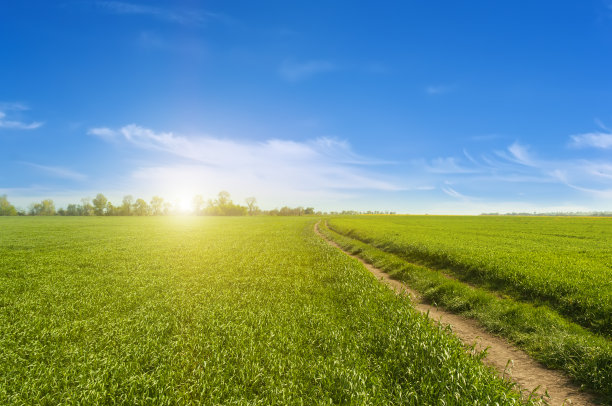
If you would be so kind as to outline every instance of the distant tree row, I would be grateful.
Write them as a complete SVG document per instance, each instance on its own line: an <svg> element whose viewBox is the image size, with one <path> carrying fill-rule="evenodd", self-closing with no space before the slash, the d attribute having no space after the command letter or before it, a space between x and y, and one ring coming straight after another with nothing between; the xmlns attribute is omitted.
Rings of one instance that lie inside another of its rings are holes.
<svg viewBox="0 0 612 406"><path fill-rule="evenodd" d="M612 211L594 211L592 212L545 212L541 213L533 212L523 212L501 213L496 212L490 213L483 213L479 215L486 216L543 216L566 217L612 217Z"/></svg>
<svg viewBox="0 0 612 406"><path fill-rule="evenodd" d="M176 214L181 212L169 202L156 195L148 202L141 198L136 199L131 195L125 196L120 205L113 205L104 194L98 193L94 199L82 198L79 204L69 204L64 208L56 209L54 202L50 199L43 200L39 203L34 203L30 205L27 211L16 209L8 200L6 195L0 196L0 216L30 215L36 216L158 216ZM233 202L230 195L227 191L221 191L216 198L206 200L200 195L195 196L192 202L193 215L220 216L252 216L259 215L282 216L322 215L327 213L318 212L312 207L305 208L301 207L292 208L285 206L280 209L262 210L257 206L257 201L255 197L249 197L245 199L245 206ZM342 212L343 215L349 212Z"/></svg>
<svg viewBox="0 0 612 406"><path fill-rule="evenodd" d="M192 203L193 209L193 214L198 215L225 216L237 216L254 215L259 210L256 205L256 200L253 196L246 199L248 206L242 206L234 203L231 199L229 192L225 191L220 191L217 199L209 199L205 202L203 197L200 195L195 196Z"/></svg>
<svg viewBox="0 0 612 406"><path fill-rule="evenodd" d="M314 208L310 207L305 208L301 207L291 208L286 206L279 209L275 209L263 212L264 214L274 216L294 216L311 215L315 214Z"/></svg>
<svg viewBox="0 0 612 406"><path fill-rule="evenodd" d="M155 216L171 214L172 209L172 205L159 196L154 196L148 204L143 198L134 199L133 195L128 195L124 197L120 205L113 205L103 194L99 193L94 199L85 198L81 199L81 204L70 204L64 209L59 209L57 215L72 216L144 216L153 215Z"/></svg>

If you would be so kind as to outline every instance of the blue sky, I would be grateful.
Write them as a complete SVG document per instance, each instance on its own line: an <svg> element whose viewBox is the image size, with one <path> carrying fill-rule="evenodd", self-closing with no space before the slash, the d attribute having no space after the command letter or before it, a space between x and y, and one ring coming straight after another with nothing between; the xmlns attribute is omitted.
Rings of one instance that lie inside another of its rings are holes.
<svg viewBox="0 0 612 406"><path fill-rule="evenodd" d="M61 206L102 192L117 204L126 193L149 199L155 194L186 206L194 194L212 197L225 188L237 202L254 195L262 208L302 205L322 209L391 210L403 213L455 213L612 210L612 1L391 1L387 2L317 1L12 1L0 2L0 193L24 208L37 199L52 198Z"/></svg>

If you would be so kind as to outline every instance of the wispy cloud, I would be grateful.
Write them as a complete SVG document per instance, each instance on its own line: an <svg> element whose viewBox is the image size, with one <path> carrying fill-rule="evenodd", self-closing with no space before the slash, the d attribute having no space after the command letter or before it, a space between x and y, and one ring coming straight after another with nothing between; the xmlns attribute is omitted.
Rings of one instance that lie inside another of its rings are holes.
<svg viewBox="0 0 612 406"><path fill-rule="evenodd" d="M106 127L103 127L99 128L92 128L88 130L87 134L89 135L93 135L99 137L103 139L109 140L113 139L119 135L120 134L116 131Z"/></svg>
<svg viewBox="0 0 612 406"><path fill-rule="evenodd" d="M212 20L224 20L227 18L220 14L202 10L180 9L169 9L147 5L121 1L96 1L95 4L109 12L125 15L144 15L153 17L165 21L186 25L202 25Z"/></svg>
<svg viewBox="0 0 612 406"><path fill-rule="evenodd" d="M448 186L443 186L441 189L444 193L456 199L458 199L464 201L468 201L473 200L473 198L460 193L451 187L447 185Z"/></svg>
<svg viewBox="0 0 612 406"><path fill-rule="evenodd" d="M429 172L434 173L448 174L449 173L460 174L473 173L478 171L477 168L463 166L460 162L458 158L450 157L436 158L426 165L426 168Z"/></svg>
<svg viewBox="0 0 612 406"><path fill-rule="evenodd" d="M394 191L403 190L402 186L393 179L376 172L372 167L382 162L355 154L348 142L327 138L319 138L304 142L282 139L271 139L260 142L245 141L206 136L186 136L168 132L160 132L132 124L116 130L103 127L89 130L89 133L108 140L109 136L141 149L167 154L166 161L175 156L175 162L162 166L153 161L144 164L132 172L132 178L137 185L155 185L157 193L164 193L169 196L188 196L198 193L215 192L222 189L242 191L260 196L275 196L288 204L292 201L316 198L343 195L357 191Z"/></svg>
<svg viewBox="0 0 612 406"><path fill-rule="evenodd" d="M534 161L529 152L529 147L522 145L516 142L508 147L508 150L516 160L518 163L529 166L534 166Z"/></svg>
<svg viewBox="0 0 612 406"><path fill-rule="evenodd" d="M20 120L12 119L7 119L7 111L19 112L28 110L28 107L26 105L19 103L0 103L0 128L12 129L25 130L31 130L36 129L40 127L45 123L41 122L25 122Z"/></svg>
<svg viewBox="0 0 612 406"><path fill-rule="evenodd" d="M515 142L503 150L495 150L493 156L485 153L475 157L464 148L463 153L464 161L457 157L437 158L423 168L430 174L428 180L436 182L435 176L442 174L446 177L452 177L454 184L469 185L471 190L477 190L486 184L488 189L482 189L482 196L489 196L493 193L503 196L520 195L523 187L537 192L562 187L584 193L583 197L600 199L599 205L612 203L612 161L604 159L588 159L572 158L552 160L538 157L530 146ZM459 199L470 198L447 185L440 189L449 196Z"/></svg>
<svg viewBox="0 0 612 406"><path fill-rule="evenodd" d="M297 62L286 60L284 60L279 69L279 73L283 79L294 82L306 79L315 75L334 71L339 68L332 62L323 60L314 60L303 62Z"/></svg>
<svg viewBox="0 0 612 406"><path fill-rule="evenodd" d="M49 176L65 179L79 181L87 180L87 176L83 174L63 167L55 166L49 166L43 165L27 162L22 162L22 164L29 166L38 170L44 173Z"/></svg>
<svg viewBox="0 0 612 406"><path fill-rule="evenodd" d="M233 156L240 159L244 164L258 163L268 156L275 156L287 161L296 161L322 158L342 164L365 165L371 165L390 164L391 162L376 160L360 156L354 152L348 142L331 138L321 137L305 142L277 139L270 139L263 142L253 143L239 141L208 136L188 137L169 132L159 132L134 124L129 124L117 130L104 127L90 129L87 133L105 139L112 139L119 136L140 148L167 152L185 158L210 164L218 164L226 161L227 157Z"/></svg>
<svg viewBox="0 0 612 406"><path fill-rule="evenodd" d="M18 102L0 102L0 111L22 111L29 110L29 107L25 104Z"/></svg>
<svg viewBox="0 0 612 406"><path fill-rule="evenodd" d="M523 145L517 142L515 142L506 148L508 149L502 151L495 151L495 154L505 160L522 165L532 167L537 166L534 159L529 151L529 146ZM489 160L489 164L493 165L492 164Z"/></svg>
<svg viewBox="0 0 612 406"><path fill-rule="evenodd" d="M570 146L576 148L589 148L608 149L612 148L612 133L596 132L588 133L574 135L570 136L571 140Z"/></svg>

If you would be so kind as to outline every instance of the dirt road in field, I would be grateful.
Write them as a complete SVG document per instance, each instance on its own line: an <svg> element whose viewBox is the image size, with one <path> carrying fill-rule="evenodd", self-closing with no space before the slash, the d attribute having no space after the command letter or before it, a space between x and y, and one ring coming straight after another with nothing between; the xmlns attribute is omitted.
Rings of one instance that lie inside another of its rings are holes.
<svg viewBox="0 0 612 406"><path fill-rule="evenodd" d="M314 231L331 245L339 249L348 255L359 260L376 278L386 284L397 293L409 293L416 309L424 313L429 312L429 317L442 323L450 325L454 334L469 346L476 343L476 350L488 349L484 362L497 370L499 375L512 380L529 393L533 391L541 395L547 392L549 396L546 401L552 405L595 405L595 399L588 394L584 393L567 377L561 372L548 369L532 359L526 353L510 344L506 341L485 331L476 321L459 316L422 302L419 294L401 282L390 278L387 274L356 256L345 252L339 245L325 237L320 231L317 222L314 227Z"/></svg>

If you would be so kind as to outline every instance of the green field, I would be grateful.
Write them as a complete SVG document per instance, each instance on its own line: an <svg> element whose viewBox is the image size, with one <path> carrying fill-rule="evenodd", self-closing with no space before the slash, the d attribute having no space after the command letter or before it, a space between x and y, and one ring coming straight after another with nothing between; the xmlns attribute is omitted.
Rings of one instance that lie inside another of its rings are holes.
<svg viewBox="0 0 612 406"><path fill-rule="evenodd" d="M506 217L396 216L335 217L328 221L328 235L343 246L423 293L427 300L451 310L479 320L486 328L509 338L548 366L564 370L584 385L612 400L612 234L612 218Z"/></svg>
<svg viewBox="0 0 612 406"><path fill-rule="evenodd" d="M517 404L521 402L511 385L499 379L474 356L467 355L458 339L414 310L407 297L398 297L373 278L359 263L326 244L312 231L313 218L68 218L29 218L0 218L0 404L381 404Z"/></svg>

